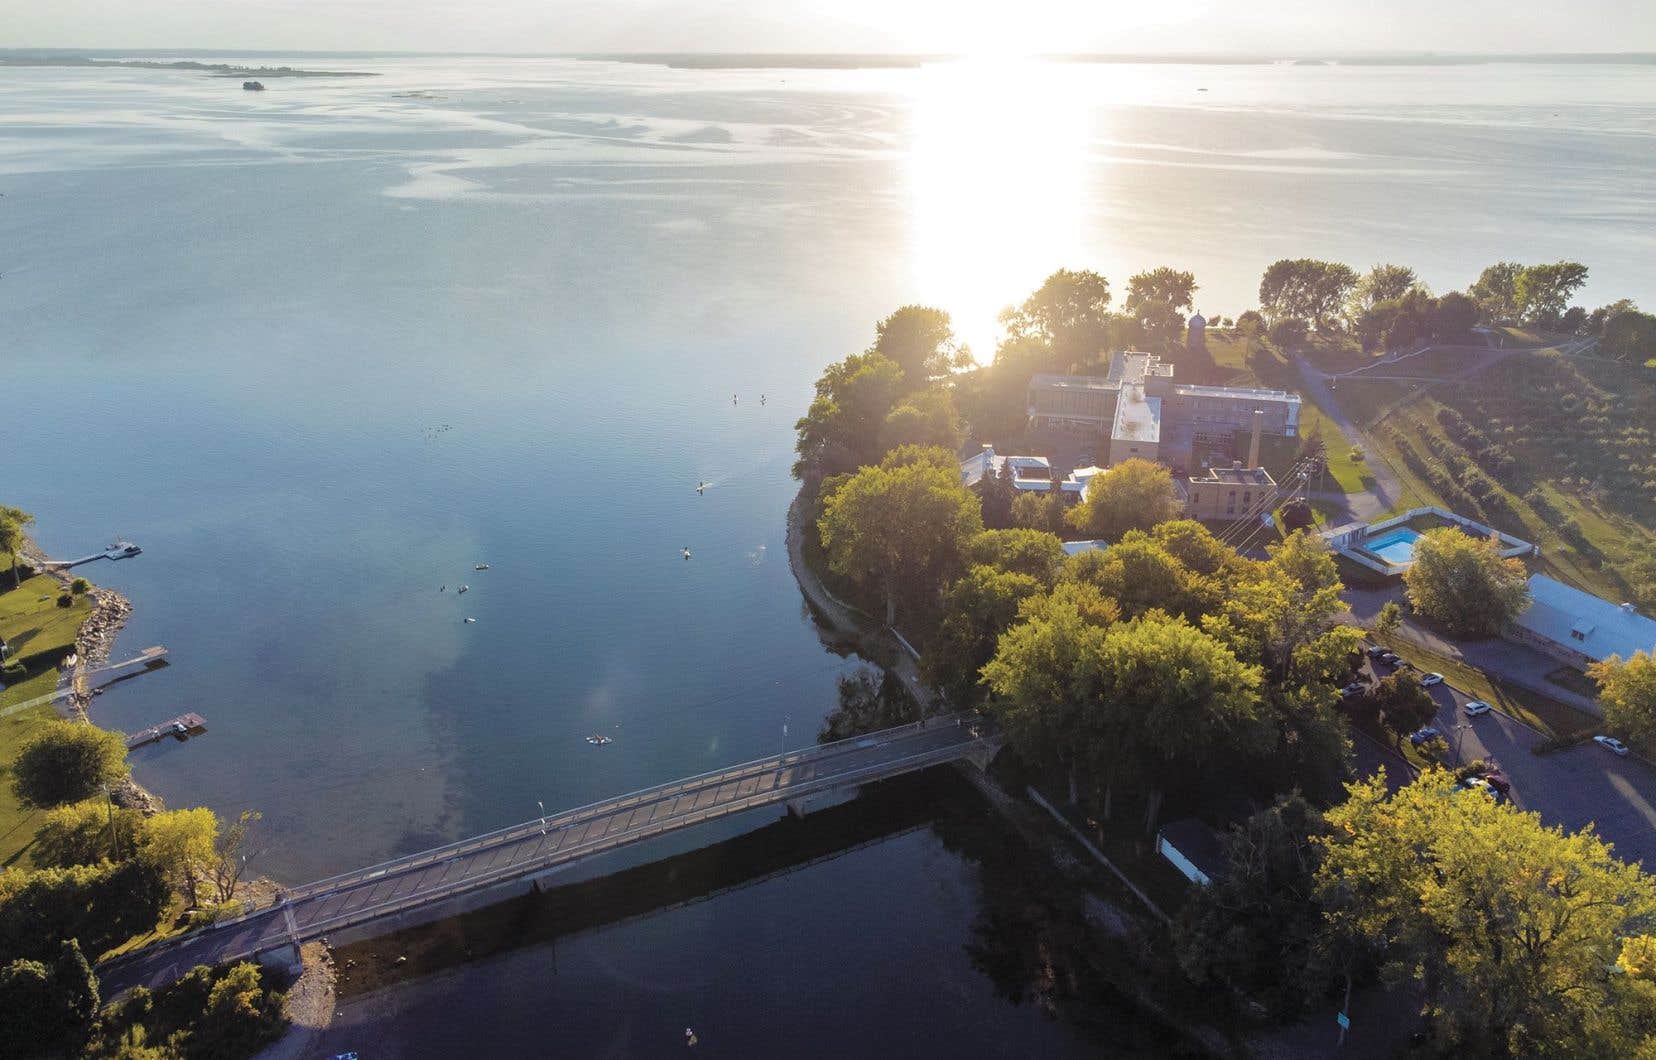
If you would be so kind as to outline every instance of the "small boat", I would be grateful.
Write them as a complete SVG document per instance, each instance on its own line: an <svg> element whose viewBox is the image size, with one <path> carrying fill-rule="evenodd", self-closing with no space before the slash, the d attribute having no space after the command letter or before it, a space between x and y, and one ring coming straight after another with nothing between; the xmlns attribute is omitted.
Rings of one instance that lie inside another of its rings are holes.
<svg viewBox="0 0 1656 1060"><path fill-rule="evenodd" d="M490 565L486 563L479 563L474 566L474 571L485 571L490 569Z"/></svg>
<svg viewBox="0 0 1656 1060"><path fill-rule="evenodd" d="M613 741L610 737L597 734L586 736L586 740L590 745L599 746L605 745Z"/></svg>
<svg viewBox="0 0 1656 1060"><path fill-rule="evenodd" d="M469 591L469 585L463 585L458 588L457 593L462 594Z"/></svg>
<svg viewBox="0 0 1656 1060"><path fill-rule="evenodd" d="M110 544L106 549L104 555L106 559L114 560L133 557L141 554L142 549L135 544L127 541L118 540Z"/></svg>
<svg viewBox="0 0 1656 1060"><path fill-rule="evenodd" d="M477 620L473 617L467 617L463 619L463 624L474 624Z"/></svg>
<svg viewBox="0 0 1656 1060"><path fill-rule="evenodd" d="M256 80L249 80L243 82L242 86L243 90L250 91L264 91L265 87L262 83Z"/></svg>
<svg viewBox="0 0 1656 1060"><path fill-rule="evenodd" d="M691 552L688 547L684 547L681 551L684 559L687 560L691 559Z"/></svg>

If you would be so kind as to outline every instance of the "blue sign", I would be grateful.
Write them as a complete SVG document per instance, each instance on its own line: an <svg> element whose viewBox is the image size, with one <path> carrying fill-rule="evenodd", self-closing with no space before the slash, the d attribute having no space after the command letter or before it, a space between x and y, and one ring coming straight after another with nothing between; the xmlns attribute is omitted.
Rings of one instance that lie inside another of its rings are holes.
<svg viewBox="0 0 1656 1060"><path fill-rule="evenodd" d="M1351 1024L1349 1016L1343 1012L1339 1012L1336 1017L1336 1022L1341 1029L1349 1029Z"/></svg>

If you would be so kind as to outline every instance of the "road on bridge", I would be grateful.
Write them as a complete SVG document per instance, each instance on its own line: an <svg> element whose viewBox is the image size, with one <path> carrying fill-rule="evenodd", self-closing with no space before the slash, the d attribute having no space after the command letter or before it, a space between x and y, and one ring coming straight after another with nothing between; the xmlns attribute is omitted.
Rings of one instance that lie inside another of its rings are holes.
<svg viewBox="0 0 1656 1060"><path fill-rule="evenodd" d="M999 736L979 733L969 719L951 716L774 756L654 787L312 883L288 892L279 904L141 950L98 967L107 997L139 984L154 989L173 981L199 963L211 965L239 959L539 873L674 830L746 810L807 797L964 758L999 744Z"/></svg>

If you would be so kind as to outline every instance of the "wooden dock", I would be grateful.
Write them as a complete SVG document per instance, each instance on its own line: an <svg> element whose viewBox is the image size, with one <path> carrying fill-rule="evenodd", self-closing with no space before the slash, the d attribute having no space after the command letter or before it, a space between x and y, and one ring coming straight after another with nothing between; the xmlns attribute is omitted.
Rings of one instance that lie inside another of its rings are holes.
<svg viewBox="0 0 1656 1060"><path fill-rule="evenodd" d="M169 736L183 738L205 729L205 720L199 713L189 712L133 734L126 736L126 746L130 750L156 742Z"/></svg>

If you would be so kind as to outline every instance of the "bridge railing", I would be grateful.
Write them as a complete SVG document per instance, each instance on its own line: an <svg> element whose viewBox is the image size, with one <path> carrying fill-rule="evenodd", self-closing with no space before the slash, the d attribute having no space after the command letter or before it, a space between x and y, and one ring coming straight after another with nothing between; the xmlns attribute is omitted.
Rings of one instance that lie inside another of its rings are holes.
<svg viewBox="0 0 1656 1060"><path fill-rule="evenodd" d="M540 829L543 819L548 827L556 823L559 827L664 795L674 789L706 785L714 780L807 761L818 761L866 748L869 741L887 741L940 728L965 716L951 713L875 732L731 765L590 803L582 806L531 819L445 844L304 884L287 892L290 898L299 898L335 888L344 883L384 875L394 869L410 868L441 861L487 847L532 828Z"/></svg>
<svg viewBox="0 0 1656 1060"><path fill-rule="evenodd" d="M514 879L536 874L589 855L624 847L659 835L759 807L913 771L956 759L986 740L981 738L792 785L773 788L699 809L651 821L550 852L527 864L515 861L475 875L465 875L402 896L388 902L363 906L304 923L297 935L302 940L475 891ZM284 944L285 933L264 947ZM235 957L259 952L257 947Z"/></svg>

